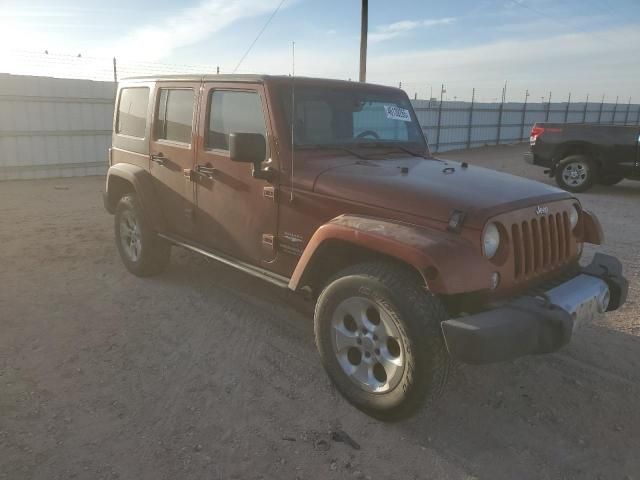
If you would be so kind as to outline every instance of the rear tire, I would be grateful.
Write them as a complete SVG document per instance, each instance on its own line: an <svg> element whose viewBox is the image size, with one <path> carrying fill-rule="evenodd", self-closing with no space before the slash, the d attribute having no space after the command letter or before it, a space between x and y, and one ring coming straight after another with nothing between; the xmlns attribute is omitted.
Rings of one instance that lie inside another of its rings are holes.
<svg viewBox="0 0 640 480"><path fill-rule="evenodd" d="M135 193L128 193L120 199L115 211L115 238L119 253L126 268L135 275L143 277L159 274L166 268L170 258L171 244L158 236L147 223Z"/></svg>
<svg viewBox="0 0 640 480"><path fill-rule="evenodd" d="M445 308L437 297L426 291L419 276L407 268L392 263L375 263L357 264L342 271L324 288L317 301L314 318L315 337L322 363L332 381L343 396L357 408L380 420L393 421L410 416L422 405L440 396L447 380L451 362L443 341L440 323L448 318Z"/></svg>
<svg viewBox="0 0 640 480"><path fill-rule="evenodd" d="M584 192L593 186L597 176L596 165L591 159L584 155L571 155L562 160L557 166L555 178L558 185L562 188L571 192Z"/></svg>
<svg viewBox="0 0 640 480"><path fill-rule="evenodd" d="M617 176L603 176L598 179L598 183L601 185L608 186L612 186L617 184L621 182L624 178L625 177Z"/></svg>

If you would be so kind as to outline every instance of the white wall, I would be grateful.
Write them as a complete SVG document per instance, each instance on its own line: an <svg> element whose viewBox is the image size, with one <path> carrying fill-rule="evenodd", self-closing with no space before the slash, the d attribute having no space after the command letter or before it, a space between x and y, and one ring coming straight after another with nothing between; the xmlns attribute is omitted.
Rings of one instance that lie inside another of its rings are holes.
<svg viewBox="0 0 640 480"><path fill-rule="evenodd" d="M91 175L106 173L108 149L111 143L111 127L115 86L114 82L98 82L82 80L0 74L0 180Z"/></svg>

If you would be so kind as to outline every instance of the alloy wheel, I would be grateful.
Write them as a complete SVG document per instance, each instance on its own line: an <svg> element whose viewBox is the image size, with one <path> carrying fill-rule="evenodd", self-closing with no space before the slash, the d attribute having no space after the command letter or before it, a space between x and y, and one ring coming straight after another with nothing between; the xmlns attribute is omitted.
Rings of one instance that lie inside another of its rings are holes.
<svg viewBox="0 0 640 480"><path fill-rule="evenodd" d="M332 317L332 340L335 355L343 371L351 381L369 393L385 393L395 388L402 378L405 366L405 350L400 333L394 321L386 311L374 302L364 297L350 297L339 304Z"/></svg>
<svg viewBox="0 0 640 480"><path fill-rule="evenodd" d="M131 210L127 210L122 213L119 226L120 228L120 240L124 251L130 260L136 263L140 257L142 249L142 243L139 224L135 215Z"/></svg>
<svg viewBox="0 0 640 480"><path fill-rule="evenodd" d="M565 184L571 187L576 188L580 187L587 181L588 173L588 166L583 162L572 162L565 165L562 172L562 178Z"/></svg>

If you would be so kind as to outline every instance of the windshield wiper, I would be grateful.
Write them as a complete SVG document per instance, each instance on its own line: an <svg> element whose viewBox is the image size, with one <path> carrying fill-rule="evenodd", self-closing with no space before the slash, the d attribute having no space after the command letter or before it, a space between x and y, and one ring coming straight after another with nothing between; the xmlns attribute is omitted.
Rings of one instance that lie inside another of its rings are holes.
<svg viewBox="0 0 640 480"><path fill-rule="evenodd" d="M364 160L369 160L369 158L368 157L357 152L351 149L344 147L339 147L335 146L337 147L332 147L343 151L344 151L352 155Z"/></svg>
<svg viewBox="0 0 640 480"><path fill-rule="evenodd" d="M362 146L370 146L380 148L378 147L387 148L394 148L402 151L412 156L417 157L433 160L435 158L430 157L423 153L416 152L412 150L401 145L385 143L381 142L369 142L365 143L362 143Z"/></svg>
<svg viewBox="0 0 640 480"><path fill-rule="evenodd" d="M415 157L427 158L431 158L429 157L428 157L424 154L419 153L407 148L400 145L393 145L392 148L396 148Z"/></svg>
<svg viewBox="0 0 640 480"><path fill-rule="evenodd" d="M346 147L333 144L305 144L303 145L296 145L296 148L307 149L319 148L326 149L331 149L340 150L345 152L351 155L359 158L365 160L369 160L368 157L351 149Z"/></svg>

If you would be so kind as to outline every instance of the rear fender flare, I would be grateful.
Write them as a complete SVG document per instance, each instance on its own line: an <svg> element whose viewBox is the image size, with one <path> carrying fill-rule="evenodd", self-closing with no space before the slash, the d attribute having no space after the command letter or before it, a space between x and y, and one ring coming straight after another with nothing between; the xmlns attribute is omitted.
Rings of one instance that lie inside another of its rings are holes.
<svg viewBox="0 0 640 480"><path fill-rule="evenodd" d="M107 201L114 211L118 200L113 193L113 179L118 178L126 181L132 185L137 196L145 216L150 223L155 231L161 232L166 230L166 223L156 193L153 183L153 178L147 170L136 165L123 163L119 163L110 167L107 173L106 186L106 193Z"/></svg>
<svg viewBox="0 0 640 480"><path fill-rule="evenodd" d="M386 220L354 215L341 215L320 227L314 234L307 245L290 279L289 288L295 290L305 285L305 275L321 253L321 245L330 240L340 240L395 259L414 268L422 277L428 289L436 294L456 294L486 289L490 288L490 279L492 271L490 264L472 247L471 242L458 235L427 228Z"/></svg>

